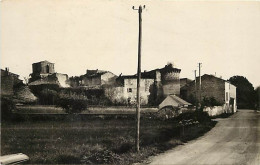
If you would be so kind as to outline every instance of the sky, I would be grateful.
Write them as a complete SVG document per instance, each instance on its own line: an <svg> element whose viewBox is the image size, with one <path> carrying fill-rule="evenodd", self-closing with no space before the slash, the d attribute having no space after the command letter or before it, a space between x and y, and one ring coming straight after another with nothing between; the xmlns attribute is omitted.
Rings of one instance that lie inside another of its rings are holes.
<svg viewBox="0 0 260 165"><path fill-rule="evenodd" d="M226 80L235 75L245 76L255 87L260 85L260 15L260 2L208 1L154 1L90 0L62 0L2 0L0 4L1 10L1 33L0 51L1 59L0 66L3 70L6 66L12 72L20 75L20 79L27 78L32 71L32 63L46 60L55 63L55 71L59 73L65 73L71 76L78 76L86 73L86 69L93 69L108 70L116 74L135 74L137 70L138 26L138 11L132 10L132 6L146 5L143 14L142 58L141 62L142 70L150 70L164 67L168 62L172 62L176 68L181 69L180 77L194 79L194 70L198 70L198 63L202 62L201 74L213 74Z"/></svg>

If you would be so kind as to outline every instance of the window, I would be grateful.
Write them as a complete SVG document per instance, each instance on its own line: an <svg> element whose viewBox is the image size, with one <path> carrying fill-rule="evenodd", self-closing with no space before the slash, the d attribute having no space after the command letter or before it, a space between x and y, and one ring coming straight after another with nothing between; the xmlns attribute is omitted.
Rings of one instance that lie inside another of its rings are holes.
<svg viewBox="0 0 260 165"><path fill-rule="evenodd" d="M50 71L49 65L47 65L46 68L46 73L49 73Z"/></svg>
<svg viewBox="0 0 260 165"><path fill-rule="evenodd" d="M226 92L226 101L229 101L229 94L230 93Z"/></svg>
<svg viewBox="0 0 260 165"><path fill-rule="evenodd" d="M132 93L132 88L127 88L127 92L130 93Z"/></svg>

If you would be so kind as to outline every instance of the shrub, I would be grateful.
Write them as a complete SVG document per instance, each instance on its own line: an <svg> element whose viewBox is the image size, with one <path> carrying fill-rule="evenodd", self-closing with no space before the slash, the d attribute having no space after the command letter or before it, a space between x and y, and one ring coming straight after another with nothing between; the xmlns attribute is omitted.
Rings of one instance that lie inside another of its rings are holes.
<svg viewBox="0 0 260 165"><path fill-rule="evenodd" d="M54 105L57 99L58 95L57 91L49 89L45 88L47 89L42 89L44 90L40 91L39 96L39 100L41 104L48 105Z"/></svg>
<svg viewBox="0 0 260 165"><path fill-rule="evenodd" d="M82 160L81 161L82 163L87 164L114 164L122 159L119 155L109 150L103 150L105 151L100 151L92 154L89 156L84 156Z"/></svg>
<svg viewBox="0 0 260 165"><path fill-rule="evenodd" d="M131 103L128 103L127 99L123 98L125 97L120 97L119 99L115 99L113 103L114 105L119 106L124 106L129 104Z"/></svg>
<svg viewBox="0 0 260 165"><path fill-rule="evenodd" d="M207 98L209 97L203 97L202 103L201 104L202 108L206 106L207 107L220 106L223 104L219 102L213 97Z"/></svg>
<svg viewBox="0 0 260 165"><path fill-rule="evenodd" d="M15 104L12 99L12 98L5 97L1 97L1 116L2 120L10 120L12 116L12 110L15 109Z"/></svg>
<svg viewBox="0 0 260 165"><path fill-rule="evenodd" d="M63 108L64 109L66 113L72 114L75 113L79 113L86 109L87 109L87 99L84 97L77 96L76 98L76 96L72 96L62 95L63 96L59 96L59 98L58 98L56 106L59 107Z"/></svg>
<svg viewBox="0 0 260 165"><path fill-rule="evenodd" d="M201 123L210 122L211 120L211 119L208 114L207 112L197 111L193 111L195 112L188 112L180 114L176 119L178 120L176 121L188 120L193 119L191 120L197 121Z"/></svg>
<svg viewBox="0 0 260 165"><path fill-rule="evenodd" d="M58 155L56 159L56 162L59 164L80 164L81 162L80 163L80 158L77 157L72 155Z"/></svg>

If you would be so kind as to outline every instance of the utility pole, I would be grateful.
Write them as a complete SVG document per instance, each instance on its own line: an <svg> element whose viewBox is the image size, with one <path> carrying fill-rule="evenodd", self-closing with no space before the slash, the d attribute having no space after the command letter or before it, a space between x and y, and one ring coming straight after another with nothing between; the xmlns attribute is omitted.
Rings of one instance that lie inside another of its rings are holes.
<svg viewBox="0 0 260 165"><path fill-rule="evenodd" d="M136 147L136 151L139 152L139 144L140 124L140 89L141 71L141 50L142 32L142 11L145 7L145 4L142 8L141 4L138 9L135 9L133 5L132 9L133 7L133 10L138 10L139 16L139 31L138 48L138 60L137 77L137 98L136 115L136 139L135 143Z"/></svg>
<svg viewBox="0 0 260 165"><path fill-rule="evenodd" d="M194 70L195 76L195 101L196 111L197 109L197 86L196 73L197 70Z"/></svg>
<svg viewBox="0 0 260 165"><path fill-rule="evenodd" d="M203 63L198 63L199 65L199 102L201 105L201 64Z"/></svg>

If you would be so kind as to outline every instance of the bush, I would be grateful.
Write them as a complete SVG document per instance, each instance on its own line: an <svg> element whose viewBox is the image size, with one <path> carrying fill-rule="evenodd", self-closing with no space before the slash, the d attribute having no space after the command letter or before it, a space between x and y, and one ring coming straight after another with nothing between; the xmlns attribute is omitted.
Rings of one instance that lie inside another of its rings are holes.
<svg viewBox="0 0 260 165"><path fill-rule="evenodd" d="M197 111L193 111L195 112L188 112L180 114L176 119L178 120L176 121L188 120L193 119L191 120L197 121L201 123L211 122L209 121L211 121L211 119L208 114L207 112Z"/></svg>
<svg viewBox="0 0 260 165"><path fill-rule="evenodd" d="M56 106L59 107L63 108L64 109L66 113L72 114L75 113L79 113L86 109L87 109L87 99L85 97L81 97L77 96L79 97L72 96L72 97L64 95L63 96L59 96L58 100L57 98L57 102Z"/></svg>
<svg viewBox="0 0 260 165"><path fill-rule="evenodd" d="M12 116L12 110L16 109L15 108L15 104L12 99L12 98L5 97L1 97L1 119L4 120L10 120Z"/></svg>
<svg viewBox="0 0 260 165"><path fill-rule="evenodd" d="M203 107L207 106L206 107L220 106L223 104L219 102L213 97L207 98L209 97L203 97L203 99L201 105Z"/></svg>
<svg viewBox="0 0 260 165"><path fill-rule="evenodd" d="M42 89L44 90L40 91L39 96L39 100L41 104L46 105L55 105L55 103L57 99L58 95L57 91L49 89L45 88L47 89Z"/></svg>

